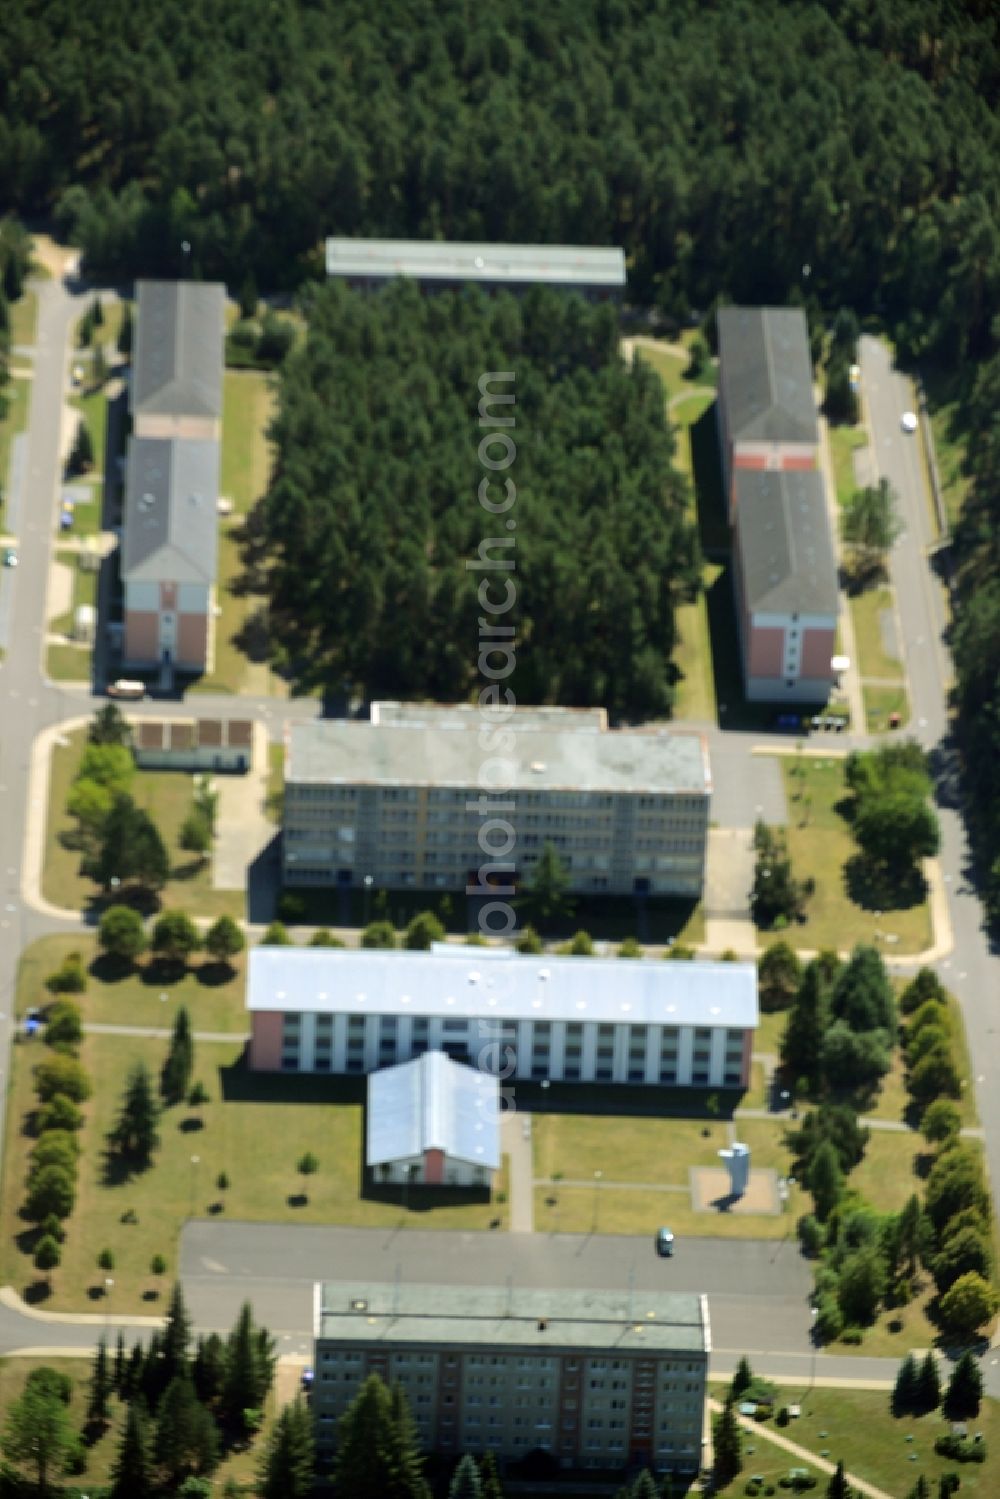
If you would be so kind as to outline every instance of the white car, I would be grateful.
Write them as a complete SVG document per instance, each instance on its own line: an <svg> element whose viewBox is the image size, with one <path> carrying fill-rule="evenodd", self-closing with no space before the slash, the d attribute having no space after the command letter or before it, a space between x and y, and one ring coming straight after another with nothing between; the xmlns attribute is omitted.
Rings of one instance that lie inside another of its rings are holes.
<svg viewBox="0 0 1000 1499"><path fill-rule="evenodd" d="M911 411L906 411L902 414L901 421L901 427L904 432L911 434L917 431L918 425L918 419L916 414Z"/></svg>

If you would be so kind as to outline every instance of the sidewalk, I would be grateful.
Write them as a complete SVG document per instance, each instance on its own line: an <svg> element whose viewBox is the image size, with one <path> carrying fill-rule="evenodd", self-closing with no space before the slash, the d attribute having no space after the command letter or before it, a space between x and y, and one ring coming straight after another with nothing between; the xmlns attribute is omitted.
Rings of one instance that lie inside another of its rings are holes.
<svg viewBox="0 0 1000 1499"><path fill-rule="evenodd" d="M736 1420L744 1430L752 1432L755 1438L769 1442L827 1475L832 1475L836 1470L836 1464L815 1454L754 1419L737 1415ZM849 1484L868 1499L895 1499L892 1495L849 1472L845 1475ZM711 1396L707 1401L708 1410L713 1414L721 1414L722 1404Z"/></svg>
<svg viewBox="0 0 1000 1499"><path fill-rule="evenodd" d="M843 675L842 684L849 704L852 727L856 733L867 733L867 726L858 655L850 603L844 590L838 587L840 642L842 653L848 657L851 665ZM840 550L840 516L830 448L828 424L825 417L819 415L820 442L819 449L820 467L823 478L835 557L839 560Z"/></svg>
<svg viewBox="0 0 1000 1499"><path fill-rule="evenodd" d="M532 1115L510 1109L504 1112L501 1122L501 1148L509 1163L509 1226L511 1233L534 1233L533 1188Z"/></svg>

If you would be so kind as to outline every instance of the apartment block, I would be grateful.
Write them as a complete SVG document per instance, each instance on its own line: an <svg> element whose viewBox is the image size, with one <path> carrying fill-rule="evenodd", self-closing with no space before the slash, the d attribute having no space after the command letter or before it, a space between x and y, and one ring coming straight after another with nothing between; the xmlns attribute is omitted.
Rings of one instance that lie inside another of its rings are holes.
<svg viewBox="0 0 1000 1499"><path fill-rule="evenodd" d="M370 721L317 721L292 725L286 732L283 873L286 885L373 886L384 888L458 889L483 882L511 886L528 876L547 842L556 848L574 891L700 897L703 881L712 784L706 739L700 734L661 729L609 729L603 711L532 707L485 713L473 707L376 703Z"/></svg>
<svg viewBox="0 0 1000 1499"><path fill-rule="evenodd" d="M499 947L474 948L439 942L429 952L255 946L248 957L247 1003L251 1034L249 1061L254 1070L367 1074L431 1052L443 1052L457 1062L512 1079L729 1088L747 1087L754 1030L759 1022L755 963L666 962L525 954Z"/></svg>
<svg viewBox="0 0 1000 1499"><path fill-rule="evenodd" d="M659 1471L694 1472L700 1465L707 1372L711 1341L706 1297L645 1291L535 1290L507 1287L338 1282L314 1287L314 1380L312 1400L319 1457L329 1459L335 1452L338 1420L371 1373L405 1389L423 1450L450 1455L492 1449L503 1463L542 1449L567 1469L622 1469L639 1464Z"/></svg>

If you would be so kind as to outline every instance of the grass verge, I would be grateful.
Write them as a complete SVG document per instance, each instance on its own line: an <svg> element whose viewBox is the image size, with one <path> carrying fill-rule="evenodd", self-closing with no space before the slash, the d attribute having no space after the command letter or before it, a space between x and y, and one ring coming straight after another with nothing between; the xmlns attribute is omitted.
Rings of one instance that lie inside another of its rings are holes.
<svg viewBox="0 0 1000 1499"><path fill-rule="evenodd" d="M890 638L895 635L896 627L891 590L884 586L865 591L851 598L850 602L860 669L863 678L902 680L903 670L899 657L888 653L883 643L881 615L888 614L891 622Z"/></svg>
<svg viewBox="0 0 1000 1499"><path fill-rule="evenodd" d="M844 507L859 487L854 474L854 453L867 446L867 436L863 426L839 425L830 425L828 429L837 500L840 507Z"/></svg>
<svg viewBox="0 0 1000 1499"><path fill-rule="evenodd" d="M45 674L52 681L78 682L89 683L91 678L91 648L87 646L51 644L46 648Z"/></svg>
<svg viewBox="0 0 1000 1499"><path fill-rule="evenodd" d="M888 731L890 716L897 713L899 717L897 728L904 728L909 721L910 713L908 696L904 687L872 687L863 685L862 690L868 733L877 733Z"/></svg>
<svg viewBox="0 0 1000 1499"><path fill-rule="evenodd" d="M11 377L5 391L8 406L7 413L0 422L0 506L5 507L6 495L9 478L10 452L13 439L26 430L31 380L16 375Z"/></svg>

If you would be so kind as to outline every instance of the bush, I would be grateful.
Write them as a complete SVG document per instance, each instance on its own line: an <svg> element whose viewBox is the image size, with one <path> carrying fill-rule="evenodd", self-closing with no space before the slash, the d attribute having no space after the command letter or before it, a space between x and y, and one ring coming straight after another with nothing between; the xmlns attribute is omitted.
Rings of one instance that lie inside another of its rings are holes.
<svg viewBox="0 0 1000 1499"><path fill-rule="evenodd" d="M37 1117L38 1128L40 1133L51 1131L75 1131L81 1127L83 1119L82 1113L72 1099L62 1094L56 1094L39 1111Z"/></svg>
<svg viewBox="0 0 1000 1499"><path fill-rule="evenodd" d="M51 1046L64 1045L71 1046L79 1043L83 1035L81 1011L78 1006L69 1000L60 1000L51 1006L47 1012L44 1039Z"/></svg>
<svg viewBox="0 0 1000 1499"><path fill-rule="evenodd" d="M861 1329L854 1327L847 1327L842 1332L840 1336L840 1340L843 1344L855 1346L862 1344L863 1340L863 1333Z"/></svg>
<svg viewBox="0 0 1000 1499"><path fill-rule="evenodd" d="M410 950L429 950L433 944L445 940L445 928L435 913L430 911L423 911L416 914L409 923L406 929L404 939L404 947ZM395 936L393 932L393 945L395 945Z"/></svg>
<svg viewBox="0 0 1000 1499"><path fill-rule="evenodd" d="M81 956L77 951L67 955L60 967L45 980L46 988L53 993L82 993L86 991L87 979Z"/></svg>
<svg viewBox="0 0 1000 1499"><path fill-rule="evenodd" d="M31 1180L25 1205L26 1216L32 1221L41 1222L51 1214L62 1220L71 1214L75 1201L75 1187L72 1175L64 1167L57 1165L45 1165Z"/></svg>
<svg viewBox="0 0 1000 1499"><path fill-rule="evenodd" d="M825 1240L825 1231L814 1215L808 1214L799 1219L797 1228L800 1245L803 1253L809 1257L817 1257L822 1250Z"/></svg>
<svg viewBox="0 0 1000 1499"><path fill-rule="evenodd" d="M312 947L339 948L345 947L344 941L338 937L327 928L319 928L313 935L308 945Z"/></svg>
<svg viewBox="0 0 1000 1499"><path fill-rule="evenodd" d="M533 926L527 924L520 932L516 940L516 947L519 952L536 955L542 953L543 949L542 939Z"/></svg>
<svg viewBox="0 0 1000 1499"><path fill-rule="evenodd" d="M987 1443L983 1440L961 1437L953 1433L949 1433L935 1439L934 1449L936 1454L962 1462L984 1463L987 1455Z"/></svg>
<svg viewBox="0 0 1000 1499"><path fill-rule="evenodd" d="M167 1264L165 1257L161 1254L157 1253L152 1258L150 1264L150 1269L151 1273L157 1276L161 1276L166 1272Z"/></svg>
<svg viewBox="0 0 1000 1499"><path fill-rule="evenodd" d="M26 1387L48 1397L56 1399L66 1406L70 1404L73 1392L73 1380L69 1375L48 1366L42 1366L30 1372L26 1381Z"/></svg>
<svg viewBox="0 0 1000 1499"><path fill-rule="evenodd" d="M34 1070L35 1091L42 1102L47 1103L57 1095L62 1095L79 1104L89 1098L91 1091L89 1078L79 1061L74 1058L65 1056L55 1056L37 1065Z"/></svg>
<svg viewBox="0 0 1000 1499"><path fill-rule="evenodd" d="M844 1319L838 1302L834 1296L828 1294L820 1297L816 1303L816 1314L814 1329L817 1340L822 1343L828 1343L836 1340L840 1335L844 1326Z"/></svg>
<svg viewBox="0 0 1000 1499"><path fill-rule="evenodd" d="M115 1268L115 1258L112 1250L108 1248L104 1248L100 1252L97 1258L98 1267L103 1270L110 1272Z"/></svg>
<svg viewBox="0 0 1000 1499"><path fill-rule="evenodd" d="M387 920L375 920L365 927L361 935L361 947L366 948L372 948L388 949L396 947L396 932L391 922Z"/></svg>
<svg viewBox="0 0 1000 1499"><path fill-rule="evenodd" d="M278 902L277 911L279 921L293 925L302 924L305 919L307 908L306 899L301 893L287 890L282 892Z"/></svg>

